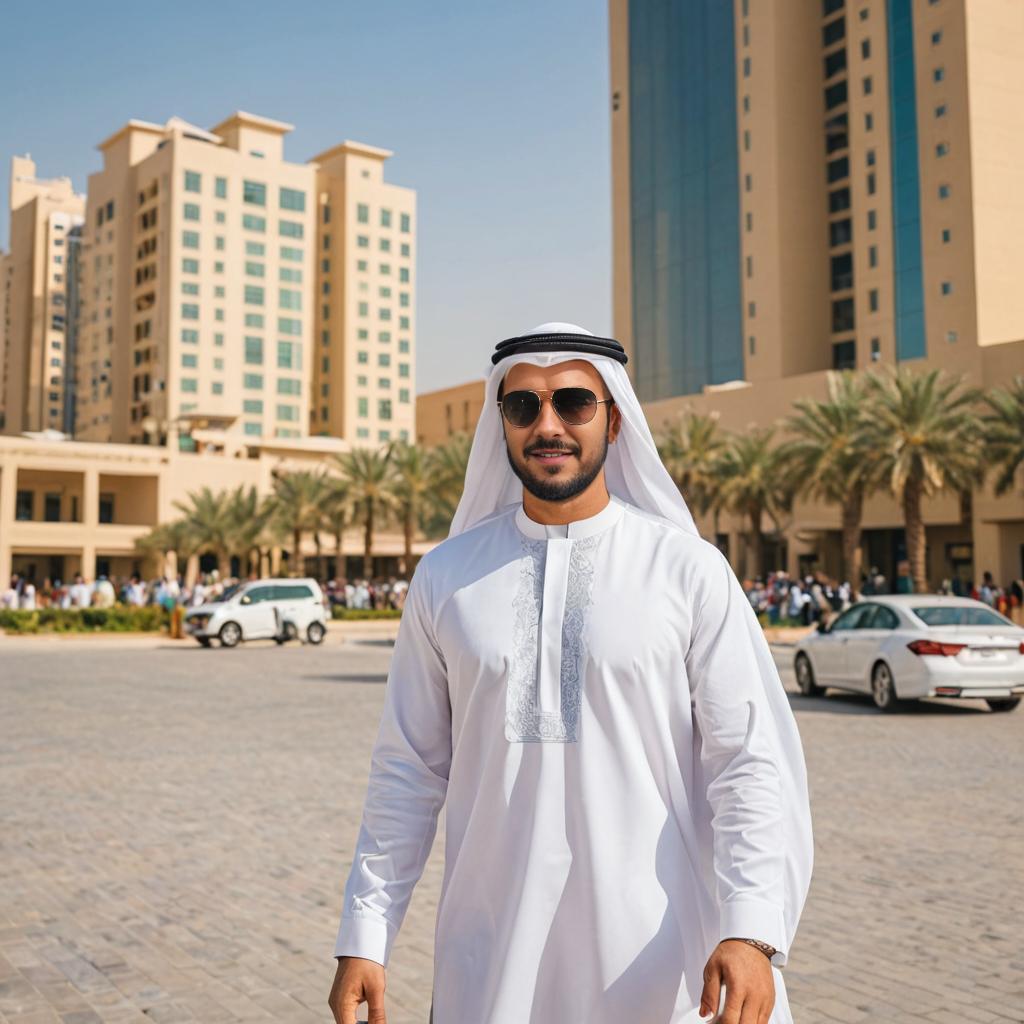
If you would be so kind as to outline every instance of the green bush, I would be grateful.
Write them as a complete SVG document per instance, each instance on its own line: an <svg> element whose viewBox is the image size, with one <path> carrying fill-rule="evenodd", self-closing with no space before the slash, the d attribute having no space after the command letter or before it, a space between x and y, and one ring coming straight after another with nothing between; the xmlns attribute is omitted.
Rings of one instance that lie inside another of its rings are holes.
<svg viewBox="0 0 1024 1024"><path fill-rule="evenodd" d="M401 609L352 609L334 605L331 610L331 615L334 620L354 621L358 620L397 619L401 617Z"/></svg>
<svg viewBox="0 0 1024 1024"><path fill-rule="evenodd" d="M758 620L763 627L768 628L806 628L806 624L799 618L782 617L773 623L770 622L767 613L762 613L758 615Z"/></svg>
<svg viewBox="0 0 1024 1024"><path fill-rule="evenodd" d="M167 627L169 617L166 610L157 606L136 607L116 605L111 608L64 609L48 607L32 611L24 610L0 610L0 629L13 634L104 632L155 632Z"/></svg>

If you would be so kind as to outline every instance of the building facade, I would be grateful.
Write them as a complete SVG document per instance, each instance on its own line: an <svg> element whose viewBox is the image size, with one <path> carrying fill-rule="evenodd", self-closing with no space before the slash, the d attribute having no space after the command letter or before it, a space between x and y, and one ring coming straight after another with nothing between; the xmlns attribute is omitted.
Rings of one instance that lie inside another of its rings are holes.
<svg viewBox="0 0 1024 1024"><path fill-rule="evenodd" d="M778 422L799 396L826 397L826 371L900 365L947 370L980 387L992 389L1024 371L1024 306L1016 298L1024 208L1014 171L1024 162L1024 85L1014 71L1024 44L1024 7L1013 0L828 0L799 4L706 1L610 0L614 332L631 354L629 370L655 430L687 408L717 414L723 427L736 430ZM1024 575L1024 515L1018 491L1001 499L983 490L974 496L972 521L962 523L959 502L941 496L926 505L930 578L978 576L989 569L1002 581ZM769 559L793 572L816 566L838 572L838 509L800 504L789 534L775 537ZM879 495L865 509L865 561L892 573L904 552L899 510ZM722 520L719 540L739 569L740 523Z"/></svg>
<svg viewBox="0 0 1024 1024"><path fill-rule="evenodd" d="M313 366L313 393L310 433L342 437L362 444L415 439L414 354L415 192L384 181L384 164L391 152L352 142L345 142L313 158L317 171L319 241L316 262L316 293L314 297L317 346Z"/></svg>
<svg viewBox="0 0 1024 1024"><path fill-rule="evenodd" d="M29 157L12 158L9 196L10 218L10 242L8 252L0 258L0 430L6 433L64 429L69 398L67 375L74 367L68 352L68 302L71 237L81 228L86 199L74 192L70 179L41 180L36 177L36 166Z"/></svg>

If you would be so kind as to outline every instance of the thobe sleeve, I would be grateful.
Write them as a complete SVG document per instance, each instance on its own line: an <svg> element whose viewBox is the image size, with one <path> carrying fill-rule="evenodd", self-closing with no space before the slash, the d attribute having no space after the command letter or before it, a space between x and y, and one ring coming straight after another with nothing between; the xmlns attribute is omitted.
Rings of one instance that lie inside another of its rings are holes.
<svg viewBox="0 0 1024 1024"><path fill-rule="evenodd" d="M732 937L757 939L769 943L778 951L771 962L782 967L788 955L784 918L785 896L784 837L782 823L781 748L766 688L781 685L776 672L766 680L754 644L766 644L761 628L751 629L747 617L756 618L726 558L719 553L702 593L698 593L686 663L695 727L699 734L702 774L712 815L714 879L719 910L719 941Z"/></svg>
<svg viewBox="0 0 1024 1024"><path fill-rule="evenodd" d="M434 636L430 612L429 584L424 563L420 562L408 591L385 689L384 709L372 756L367 793L352 867L345 889L343 909L334 955L365 957L386 966L414 887L423 871L436 831L437 817L445 799L451 755L451 715L445 663Z"/></svg>

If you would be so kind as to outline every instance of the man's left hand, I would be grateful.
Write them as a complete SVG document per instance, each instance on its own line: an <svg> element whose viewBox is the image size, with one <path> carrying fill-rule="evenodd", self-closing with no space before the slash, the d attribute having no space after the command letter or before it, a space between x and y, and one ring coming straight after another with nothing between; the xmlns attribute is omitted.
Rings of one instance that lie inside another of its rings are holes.
<svg viewBox="0 0 1024 1024"><path fill-rule="evenodd" d="M739 940L729 939L720 942L712 954L704 970L704 984L700 1006L700 1017L712 1016L715 1024L767 1024L775 1002L774 981L770 962L766 955L754 946ZM714 1017L718 1010L722 985L726 987L726 1003L720 1016Z"/></svg>

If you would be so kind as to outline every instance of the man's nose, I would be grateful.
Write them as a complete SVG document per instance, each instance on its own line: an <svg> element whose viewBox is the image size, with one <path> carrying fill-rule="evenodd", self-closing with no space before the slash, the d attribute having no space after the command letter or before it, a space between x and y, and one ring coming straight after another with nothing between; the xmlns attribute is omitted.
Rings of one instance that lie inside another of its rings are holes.
<svg viewBox="0 0 1024 1024"><path fill-rule="evenodd" d="M555 411L550 398L541 401L541 410L534 426L535 431L542 436L561 435L563 432L564 424Z"/></svg>

